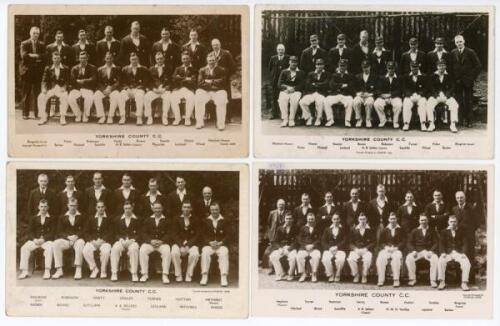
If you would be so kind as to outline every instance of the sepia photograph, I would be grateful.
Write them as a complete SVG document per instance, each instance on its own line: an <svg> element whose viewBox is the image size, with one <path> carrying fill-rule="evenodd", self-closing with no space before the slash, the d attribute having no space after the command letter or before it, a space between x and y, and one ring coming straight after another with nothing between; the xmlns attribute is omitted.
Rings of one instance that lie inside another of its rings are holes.
<svg viewBox="0 0 500 326"><path fill-rule="evenodd" d="M433 168L426 166L422 168L399 164L385 167L358 164L355 168L308 164L261 164L254 178L255 191L259 194L254 200L255 213L254 230L259 234L252 237L258 254L253 256L253 288L260 293L253 300L258 310L273 315L270 311L275 305L267 308L260 298L278 290L272 300L294 296L315 300L344 293L362 293L381 292L385 295L392 291L409 293L418 299L421 292L432 296L445 307L451 298L469 297L466 293L478 293L481 298L492 289L492 250L491 171L484 166L466 169L444 166Z"/></svg>
<svg viewBox="0 0 500 326"><path fill-rule="evenodd" d="M302 138L326 146L330 140L347 145L346 139L378 140L376 138L397 139L396 144L388 145L396 155L398 145L407 146L401 139L416 141L421 145L431 144L433 139L453 146L450 155L459 149L456 142L469 142L492 153L493 133L493 102L492 89L493 77L492 8L468 7L461 11L454 7L411 7L396 11L393 7L361 7L317 6L258 6L255 30L257 35L255 55L259 66L255 82L256 96L255 115L256 123L255 138L264 140L256 143L256 152L267 157L273 154L284 156L315 154L314 148L300 148ZM316 156L327 157L339 154L348 157L362 157L367 153L333 147L326 153L317 151ZM421 148L416 146L403 155L418 157ZM446 155L436 149L430 151L436 158ZM283 142L293 143L298 146L278 146Z"/></svg>
<svg viewBox="0 0 500 326"><path fill-rule="evenodd" d="M15 193L8 208L7 229L10 230L7 273L12 282L8 284L11 291L16 291L10 307L22 315L30 313L30 295L40 290L50 298L52 289L68 291L78 288L84 298L85 289L161 289L160 301L181 294L194 297L199 290L216 293L225 288L244 306L248 298L237 296L245 292L246 284L245 237L240 231L247 229L247 219L242 210L245 204L240 195L247 190L242 182L244 170L242 166L182 166L156 165L152 167L123 164L119 167L107 164L96 170L86 163L79 166L41 164L40 169L33 164L19 169L11 165L9 178ZM24 304L14 308L15 298L21 298ZM223 310L232 308L224 305Z"/></svg>
<svg viewBox="0 0 500 326"><path fill-rule="evenodd" d="M202 12L189 6L57 6L19 6L10 6L11 31L9 35L11 44L9 81L12 89L8 112L12 139L19 140L21 146L31 139L36 140L47 139L49 149L52 139L96 139L95 134L105 134L104 139L119 135L135 134L162 135L166 138L188 143L221 137L246 146L247 112L246 105L247 79L246 8L241 6L218 6L204 8ZM153 144L148 143L141 146L153 155L169 156L169 151L156 151ZM203 144L198 150L210 154L209 144ZM103 149L114 147L111 143L103 145ZM189 156L191 151L184 148L185 156ZM226 149L219 145L218 149L223 153ZM11 153L18 149L14 143Z"/></svg>

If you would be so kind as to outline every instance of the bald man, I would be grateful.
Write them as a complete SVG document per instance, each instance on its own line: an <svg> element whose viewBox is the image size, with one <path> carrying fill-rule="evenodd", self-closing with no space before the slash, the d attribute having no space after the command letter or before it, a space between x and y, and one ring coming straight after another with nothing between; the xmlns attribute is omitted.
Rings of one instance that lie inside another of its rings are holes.
<svg viewBox="0 0 500 326"><path fill-rule="evenodd" d="M285 53L285 46L281 43L276 46L276 54L271 57L268 64L268 70L270 74L273 99L272 106L272 118L277 120L280 116L280 112L278 104L278 99L280 91L278 84L279 79L281 71L288 68L289 64L289 55Z"/></svg>

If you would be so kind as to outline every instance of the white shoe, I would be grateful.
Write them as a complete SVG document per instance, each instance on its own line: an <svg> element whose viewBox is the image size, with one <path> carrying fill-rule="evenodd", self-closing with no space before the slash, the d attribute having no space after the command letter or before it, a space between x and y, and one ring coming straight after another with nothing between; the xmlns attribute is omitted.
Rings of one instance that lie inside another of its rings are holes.
<svg viewBox="0 0 500 326"><path fill-rule="evenodd" d="M43 275L43 279L50 279L50 269L45 269L45 271Z"/></svg>
<svg viewBox="0 0 500 326"><path fill-rule="evenodd" d="M24 271L24 270L19 274L18 279L24 279L28 277L28 275L27 271Z"/></svg>
<svg viewBox="0 0 500 326"><path fill-rule="evenodd" d="M185 119L185 121L184 125L187 126L191 126L191 119Z"/></svg>
<svg viewBox="0 0 500 326"><path fill-rule="evenodd" d="M346 127L350 128L351 126L351 122L349 120L345 120L345 127Z"/></svg>
<svg viewBox="0 0 500 326"><path fill-rule="evenodd" d="M362 284L366 284L368 282L367 277L368 276L362 276L361 282Z"/></svg>
<svg viewBox="0 0 500 326"><path fill-rule="evenodd" d="M142 125L143 124L143 120L142 117L137 117L136 121L136 125Z"/></svg>
<svg viewBox="0 0 500 326"><path fill-rule="evenodd" d="M107 122L107 124L113 124L113 118L112 117L108 117Z"/></svg>
<svg viewBox="0 0 500 326"><path fill-rule="evenodd" d="M378 126L380 128L386 127L385 126L385 125L387 121L385 120L384 120L380 122Z"/></svg>
<svg viewBox="0 0 500 326"><path fill-rule="evenodd" d="M334 281L334 276L332 275L328 277L328 281L329 283L333 283Z"/></svg>
<svg viewBox="0 0 500 326"><path fill-rule="evenodd" d="M450 128L451 132L456 133L458 132L458 130L456 126L455 122L453 122L450 124Z"/></svg>
<svg viewBox="0 0 500 326"><path fill-rule="evenodd" d="M435 129L435 124L432 122L431 122L427 130L430 132L434 131Z"/></svg>
<svg viewBox="0 0 500 326"><path fill-rule="evenodd" d="M227 275L221 275L221 286L223 287L227 287L228 285Z"/></svg>
<svg viewBox="0 0 500 326"><path fill-rule="evenodd" d="M105 122L106 118L107 117L103 116L98 120L98 124L103 124ZM76 119L75 120L76 122Z"/></svg>
<svg viewBox="0 0 500 326"><path fill-rule="evenodd" d="M208 281L208 276L205 272L202 276L200 283L200 285L204 285L203 286L207 285Z"/></svg>
<svg viewBox="0 0 500 326"><path fill-rule="evenodd" d="M99 274L99 269L96 267L95 266L90 275L91 280L92 279L93 279L97 278L98 272Z"/></svg>
<svg viewBox="0 0 500 326"><path fill-rule="evenodd" d="M356 128L358 128L362 126L362 120L360 119L358 119L355 125Z"/></svg>
<svg viewBox="0 0 500 326"><path fill-rule="evenodd" d="M331 119L327 121L325 125L327 127L333 126L334 125L334 121L335 120Z"/></svg>
<svg viewBox="0 0 500 326"><path fill-rule="evenodd" d="M394 280L393 283L393 287L395 287L396 288L400 286L400 281L398 280Z"/></svg>
<svg viewBox="0 0 500 326"><path fill-rule="evenodd" d="M281 124L280 123L280 127L287 127L288 123L288 121L287 120L283 120Z"/></svg>
<svg viewBox="0 0 500 326"><path fill-rule="evenodd" d="M441 280L438 287L438 290L444 290L446 286L445 281Z"/></svg>
<svg viewBox="0 0 500 326"><path fill-rule="evenodd" d="M81 122L82 118L81 115L79 115L75 117L75 122Z"/></svg>
<svg viewBox="0 0 500 326"><path fill-rule="evenodd" d="M63 273L62 268L58 268L54 274L53 274L51 278L54 279L58 279L62 277L63 275Z"/></svg>
<svg viewBox="0 0 500 326"><path fill-rule="evenodd" d="M111 278L111 282L112 281L114 282L118 280L117 273L112 273L111 276L110 280Z"/></svg>
<svg viewBox="0 0 500 326"><path fill-rule="evenodd" d="M468 291L470 290L466 282L462 282L461 287L463 291Z"/></svg>
<svg viewBox="0 0 500 326"><path fill-rule="evenodd" d="M421 123L421 131L427 131L427 127L426 127L425 123Z"/></svg>
<svg viewBox="0 0 500 326"><path fill-rule="evenodd" d="M168 275L164 273L163 275L162 273L162 283L165 284L169 284L170 282Z"/></svg>
<svg viewBox="0 0 500 326"><path fill-rule="evenodd" d="M82 272L81 267L76 267L75 273L74 275L74 279L76 280L80 280L82 277Z"/></svg>
<svg viewBox="0 0 500 326"><path fill-rule="evenodd" d="M42 118L38 123L38 125L42 125L47 123L47 118Z"/></svg>
<svg viewBox="0 0 500 326"><path fill-rule="evenodd" d="M289 120L288 125L290 127L294 127L295 125L295 121L293 120Z"/></svg>
<svg viewBox="0 0 500 326"><path fill-rule="evenodd" d="M336 275L338 276L335 276L334 282L340 282L340 275Z"/></svg>
<svg viewBox="0 0 500 326"><path fill-rule="evenodd" d="M318 282L317 281L317 277L315 273L313 273L311 277L311 281L314 283Z"/></svg>
<svg viewBox="0 0 500 326"><path fill-rule="evenodd" d="M177 276L176 277L176 282L183 282L183 279L181 275Z"/></svg>
<svg viewBox="0 0 500 326"><path fill-rule="evenodd" d="M393 124L393 128L395 129L399 129L400 126L399 123L395 122Z"/></svg>
<svg viewBox="0 0 500 326"><path fill-rule="evenodd" d="M312 120L313 120L311 116L310 118L306 120L306 126L311 126L312 124Z"/></svg>
<svg viewBox="0 0 500 326"><path fill-rule="evenodd" d="M407 123L405 123L403 127L403 131L408 131L409 129L409 124Z"/></svg>
<svg viewBox="0 0 500 326"><path fill-rule="evenodd" d="M62 125L66 125L67 123L65 118L66 117L61 115L60 120L60 124Z"/></svg>
<svg viewBox="0 0 500 326"><path fill-rule="evenodd" d="M372 126L371 120L366 120L366 126L367 128L371 128Z"/></svg>
<svg viewBox="0 0 500 326"><path fill-rule="evenodd" d="M321 120L318 118L317 118L314 125L317 126L321 126Z"/></svg>
<svg viewBox="0 0 500 326"><path fill-rule="evenodd" d="M275 277L275 281L279 281L283 280L283 279L282 275L278 275L278 273Z"/></svg>
<svg viewBox="0 0 500 326"><path fill-rule="evenodd" d="M196 124L196 129L202 129L203 127L203 125L201 124Z"/></svg>
<svg viewBox="0 0 500 326"><path fill-rule="evenodd" d="M105 270L101 270L100 277L102 279L106 279L107 277L107 272Z"/></svg>
<svg viewBox="0 0 500 326"><path fill-rule="evenodd" d="M306 275L304 272L299 279L299 283L300 281L301 283L305 281L306 277Z"/></svg>
<svg viewBox="0 0 500 326"><path fill-rule="evenodd" d="M359 283L359 275L355 275L353 278L353 283Z"/></svg>
<svg viewBox="0 0 500 326"><path fill-rule="evenodd" d="M147 123L146 121L147 125L152 125L153 123L153 119L151 116L147 118Z"/></svg>
<svg viewBox="0 0 500 326"><path fill-rule="evenodd" d="M125 117L120 117L119 124L123 125L123 123L124 125L126 120Z"/></svg>
<svg viewBox="0 0 500 326"><path fill-rule="evenodd" d="M430 281L431 287L433 288L437 288L438 285L436 281Z"/></svg>
<svg viewBox="0 0 500 326"><path fill-rule="evenodd" d="M408 282L408 286L412 286L411 287L415 286L416 282L416 280L409 280Z"/></svg>
<svg viewBox="0 0 500 326"><path fill-rule="evenodd" d="M169 124L168 118L167 117L163 117L162 119L162 123L164 126L168 126Z"/></svg>
<svg viewBox="0 0 500 326"><path fill-rule="evenodd" d="M147 274L143 274L140 279L140 282L146 282L148 280L148 276Z"/></svg>
<svg viewBox="0 0 500 326"><path fill-rule="evenodd" d="M190 275L186 275L185 278L185 282L189 283L190 282L192 281L192 277Z"/></svg>
<svg viewBox="0 0 500 326"><path fill-rule="evenodd" d="M83 115L82 120L84 123L88 122L88 116L84 114Z"/></svg>
<svg viewBox="0 0 500 326"><path fill-rule="evenodd" d="M132 282L138 282L139 280L138 275L136 274L132 274Z"/></svg>
<svg viewBox="0 0 500 326"><path fill-rule="evenodd" d="M180 124L180 118L179 120L175 120L173 121L173 125L176 126Z"/></svg>

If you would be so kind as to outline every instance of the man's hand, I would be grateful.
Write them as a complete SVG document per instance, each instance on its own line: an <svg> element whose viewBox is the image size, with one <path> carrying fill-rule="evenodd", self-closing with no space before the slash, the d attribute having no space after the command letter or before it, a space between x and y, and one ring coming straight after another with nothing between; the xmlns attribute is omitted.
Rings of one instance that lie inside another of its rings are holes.
<svg viewBox="0 0 500 326"><path fill-rule="evenodd" d="M430 260L432 256L432 252L427 252L426 255L426 259L429 260Z"/></svg>
<svg viewBox="0 0 500 326"><path fill-rule="evenodd" d="M334 247L330 247L329 251L330 251L332 255L335 255L338 250L338 247L336 246L332 246Z"/></svg>
<svg viewBox="0 0 500 326"><path fill-rule="evenodd" d="M135 98L134 93L131 89L128 89L127 91L129 99L133 99Z"/></svg>
<svg viewBox="0 0 500 326"><path fill-rule="evenodd" d="M309 251L313 250L314 246L315 245L309 244L305 246L305 248L308 252Z"/></svg>
<svg viewBox="0 0 500 326"><path fill-rule="evenodd" d="M418 254L417 251L414 251L410 254L412 254L414 258L417 258Z"/></svg>
<svg viewBox="0 0 500 326"><path fill-rule="evenodd" d="M42 238L37 238L39 239L34 239L33 242L38 246L42 245L44 243L44 239Z"/></svg>
<svg viewBox="0 0 500 326"><path fill-rule="evenodd" d="M102 239L97 239L96 242L97 246L99 247L106 242Z"/></svg>
<svg viewBox="0 0 500 326"><path fill-rule="evenodd" d="M342 85L341 83L341 88L347 88L348 86L348 84L347 83L343 83Z"/></svg>
<svg viewBox="0 0 500 326"><path fill-rule="evenodd" d="M447 254L446 253L442 253L440 258L445 259L447 258Z"/></svg>

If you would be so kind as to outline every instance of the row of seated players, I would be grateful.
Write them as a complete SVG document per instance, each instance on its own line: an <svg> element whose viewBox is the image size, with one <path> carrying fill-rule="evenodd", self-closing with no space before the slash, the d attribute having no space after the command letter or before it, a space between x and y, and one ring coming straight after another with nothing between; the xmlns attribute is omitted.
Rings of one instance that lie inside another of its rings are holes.
<svg viewBox="0 0 500 326"><path fill-rule="evenodd" d="M429 261L430 265L429 269L430 285L441 290L446 287L445 279L447 264L451 261L459 262L462 273L462 281L461 286L464 291L469 291L468 283L471 264L465 253L467 238L457 224L457 218L451 214L448 219L448 227L439 233L430 228L426 214L420 214L419 225L408 234L400 227L395 213L391 212L386 226L379 234L368 224L366 215L363 211L359 215L357 224L351 228L342 226L339 213L332 214L331 225L321 232L317 226L315 214L311 212L307 214L307 223L299 228L294 221L292 212L286 212L284 224L278 227L275 239L271 245L270 260L276 272L276 281L286 280L293 281L296 267L300 276L299 282L303 282L307 279L306 266L307 257L311 268L311 281L317 283L317 273L320 261L324 266L328 282L340 282L341 273L347 260L354 283L367 283L369 270L377 248L376 243L378 238L378 254L375 261L378 279L377 286L383 286L385 281L386 267L390 262L394 287L400 287L400 277L403 258L406 253L405 261L408 272L408 286L416 285L416 262L422 259ZM284 258L288 263L288 273L285 273L282 263ZM359 262L362 266L359 271Z"/></svg>
<svg viewBox="0 0 500 326"><path fill-rule="evenodd" d="M426 75L421 73L419 63L412 61L410 65L410 72L402 76L396 75L396 64L390 60L386 64L386 76L379 76L372 72L370 61L366 60L361 63L362 72L356 75L352 75L347 71L348 63L346 59L339 60L338 67L333 74L325 70L325 59L317 58L315 64L316 70L306 73L298 68L298 60L297 56L290 56L289 68L283 70L280 74L278 82L280 93L278 99L282 121L281 127L294 127L298 106L302 109L302 118L306 120L306 126L322 126L323 112L326 117L325 126L329 127L335 124L333 105L340 104L345 108L345 126L351 127L352 111L354 112L357 127L362 127L364 121L367 128L372 128L373 113L374 109L378 117L380 128L384 127L388 121L392 121L395 129L399 128L400 116L402 112L403 131L409 131L413 108L416 104L422 132L435 130L435 109L438 104L445 104L449 111L450 130L457 133L458 113L459 107L454 94L455 88L453 79L447 72L447 64L445 60L438 60L433 74ZM316 111L316 119L314 122L310 107L314 102ZM392 107L393 116L386 117L386 106Z"/></svg>
<svg viewBox="0 0 500 326"><path fill-rule="evenodd" d="M197 129L204 127L205 106L209 101L213 101L216 107L217 126L218 130L224 130L228 99L229 77L225 69L217 64L215 56L210 53L206 59L207 65L197 70L191 64L191 55L185 51L181 57L182 65L172 69L165 65L164 53L160 51L155 54L156 64L148 68L140 64L138 55L132 51L130 55L130 64L122 68L116 66L111 51L105 54L105 65L98 68L88 63L88 54L82 50L79 56L79 63L71 68L62 65L60 52L54 51L52 55L52 64L45 68L42 79L41 92L38 98L38 108L39 124L47 124L47 101L54 96L59 99L60 119L61 125L65 125L68 106L75 116L75 122L88 122L92 105L95 105L98 123L114 123L115 112L118 108L120 117L119 124L126 123L126 105L129 100L135 102L137 125L143 125L143 117L146 117L148 126L153 124L152 104L155 99L162 98L162 124L168 125L168 114L171 109L174 116L173 126L181 122L180 104L183 99L186 105L185 118L185 125L190 126L194 110ZM103 98L109 98L109 109L106 120ZM79 98L83 99L83 113L78 102Z"/></svg>
<svg viewBox="0 0 500 326"><path fill-rule="evenodd" d="M212 255L217 255L221 279L221 286L228 286L229 255L228 244L229 236L228 223L220 213L219 203L212 202L210 206L210 215L202 220L192 217L192 204L187 200L182 203L182 215L168 218L163 214L163 206L161 202L153 203L153 214L149 217L140 219L133 213L133 205L129 202L123 203L123 214L115 217L107 216L105 202L97 201L95 217L85 217L78 212L78 199L72 198L68 200L68 212L58 217L50 216L48 201L43 199L39 202L38 214L30 218L28 230L28 239L20 249L20 269L19 280L28 277L28 266L31 253L38 248L43 249L45 271L42 279L60 279L63 275L63 251L74 248L75 279L82 279L82 264L85 259L90 271L90 278L97 278L100 271L100 278L107 279L107 265L111 259L111 281L118 281L119 262L124 252L129 258L131 278L133 282L146 282L149 277L149 255L154 252L160 252L162 264L162 282L166 284L170 283L169 276L170 265L173 261L176 282L191 282L196 264L201 256L201 285L207 285ZM183 279L181 264L181 257L187 258L187 269ZM96 264L94 254L99 252L100 268ZM51 275L53 261L55 273ZM141 274L140 280L138 274L139 265Z"/></svg>

